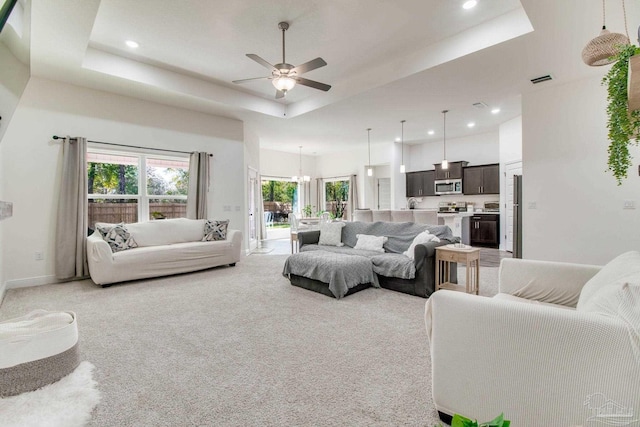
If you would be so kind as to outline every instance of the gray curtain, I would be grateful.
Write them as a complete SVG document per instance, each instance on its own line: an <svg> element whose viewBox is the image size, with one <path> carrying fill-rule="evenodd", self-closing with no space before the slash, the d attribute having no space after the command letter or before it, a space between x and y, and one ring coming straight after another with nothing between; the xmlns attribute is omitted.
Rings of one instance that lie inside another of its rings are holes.
<svg viewBox="0 0 640 427"><path fill-rule="evenodd" d="M355 210L359 208L357 186L357 175L351 175L349 181L349 189L348 200L347 209L348 207L347 220L349 221L353 221L353 214Z"/></svg>
<svg viewBox="0 0 640 427"><path fill-rule="evenodd" d="M86 240L88 229L88 207L86 154L87 140L79 137L74 140L67 136L62 144L63 152L62 176L57 212L56 231L55 273L58 280L71 280L84 278L89 275L86 250Z"/></svg>
<svg viewBox="0 0 640 427"><path fill-rule="evenodd" d="M256 199L255 203L257 204L258 208L258 214L259 220L258 218L259 229L258 238L259 242L267 238L267 233L265 219L265 215L263 199L262 192L262 180L261 175L258 175L258 183L257 188L258 186L259 195L256 195Z"/></svg>
<svg viewBox="0 0 640 427"><path fill-rule="evenodd" d="M324 186L324 179L322 178L316 178L316 185L317 189L316 200L317 209L319 212L323 212L326 210L326 206L323 204Z"/></svg>
<svg viewBox="0 0 640 427"><path fill-rule="evenodd" d="M189 183L187 203L187 218L194 219L207 219L207 195L209 187L210 177L210 154L203 152L194 152L190 155L189 176Z"/></svg>

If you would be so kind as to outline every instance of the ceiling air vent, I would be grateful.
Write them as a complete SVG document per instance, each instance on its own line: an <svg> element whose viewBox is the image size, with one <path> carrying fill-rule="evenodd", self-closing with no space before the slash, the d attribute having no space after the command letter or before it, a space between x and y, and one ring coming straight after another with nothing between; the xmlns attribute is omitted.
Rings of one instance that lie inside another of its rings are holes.
<svg viewBox="0 0 640 427"><path fill-rule="evenodd" d="M475 107L480 109L484 108L488 107L486 106L488 105L483 102L477 102L473 104L471 104Z"/></svg>
<svg viewBox="0 0 640 427"><path fill-rule="evenodd" d="M546 75L542 76L531 79L532 84L536 84L551 80L552 80L552 76L550 75Z"/></svg>

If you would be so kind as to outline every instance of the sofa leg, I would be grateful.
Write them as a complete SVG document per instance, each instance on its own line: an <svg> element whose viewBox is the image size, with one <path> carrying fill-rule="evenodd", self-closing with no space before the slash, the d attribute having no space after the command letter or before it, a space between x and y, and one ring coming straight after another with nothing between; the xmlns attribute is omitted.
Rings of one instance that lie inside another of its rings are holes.
<svg viewBox="0 0 640 427"><path fill-rule="evenodd" d="M231 267L237 266L236 265L237 264L235 262L228 265Z"/></svg>
<svg viewBox="0 0 640 427"><path fill-rule="evenodd" d="M451 425L452 419L453 418L452 416L447 414L440 411L438 411L438 415L441 421L445 422L446 424Z"/></svg>
<svg viewBox="0 0 640 427"><path fill-rule="evenodd" d="M101 288L107 288L112 286L112 284L104 284L99 286L103 287Z"/></svg>

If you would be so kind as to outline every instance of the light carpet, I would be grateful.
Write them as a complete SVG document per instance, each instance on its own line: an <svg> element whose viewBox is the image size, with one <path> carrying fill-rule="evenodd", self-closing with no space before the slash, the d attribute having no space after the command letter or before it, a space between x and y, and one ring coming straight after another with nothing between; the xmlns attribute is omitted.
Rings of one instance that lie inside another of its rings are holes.
<svg viewBox="0 0 640 427"><path fill-rule="evenodd" d="M0 311L0 319L15 317L36 308L76 311L78 318L81 357L94 363L103 399L94 412L90 426L430 426L438 422L431 395L431 370L423 316L426 299L383 289L370 288L339 300L293 286L281 274L286 255L254 255L245 258L234 267L224 267L183 275L127 283L102 289L87 281L9 290ZM481 272L481 295L492 295L496 293L497 269L482 267Z"/></svg>
<svg viewBox="0 0 640 427"><path fill-rule="evenodd" d="M100 394L92 377L94 366L85 360L71 373L58 381L31 392L23 393L19 395L0 399L0 424L4 427L83 427L91 417L91 412L100 400Z"/></svg>

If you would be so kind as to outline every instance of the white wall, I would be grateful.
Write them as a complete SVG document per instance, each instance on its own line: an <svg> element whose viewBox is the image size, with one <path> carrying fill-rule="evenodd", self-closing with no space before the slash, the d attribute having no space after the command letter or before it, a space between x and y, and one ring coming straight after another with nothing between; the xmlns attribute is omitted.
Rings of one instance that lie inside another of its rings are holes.
<svg viewBox="0 0 640 427"><path fill-rule="evenodd" d="M0 142L1 142L17 106L19 100L30 77L29 68L18 60L4 44L0 42L0 118Z"/></svg>
<svg viewBox="0 0 640 427"><path fill-rule="evenodd" d="M522 160L522 116L517 117L502 124L499 129L500 181L500 209L501 213L500 230L500 249L507 250L506 245L507 226L506 203L506 174L505 170L506 164Z"/></svg>
<svg viewBox="0 0 640 427"><path fill-rule="evenodd" d="M243 126L242 122L157 104L33 77L29 82L0 147L2 194L3 199L14 201L14 218L0 223L3 239L2 252L5 268L5 277L10 286L51 282L54 274L56 206L60 177L61 144L52 140L52 135L84 136L91 140L187 151L207 151L214 154L212 165L212 184L209 195L209 216L213 218L230 218L232 228L244 230L245 226L244 167ZM44 251L45 261L34 261L34 251ZM229 206L231 211L224 211L223 206Z"/></svg>
<svg viewBox="0 0 640 427"><path fill-rule="evenodd" d="M640 179L638 175L638 161L640 154L638 147L632 147L633 165L629 170L629 177L619 187L607 168L606 89L600 83L601 77L577 81L560 86L551 86L523 96L523 256L527 258L597 264L604 264L618 254L640 248ZM636 210L623 210L624 200L635 201Z"/></svg>

